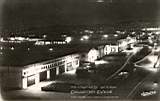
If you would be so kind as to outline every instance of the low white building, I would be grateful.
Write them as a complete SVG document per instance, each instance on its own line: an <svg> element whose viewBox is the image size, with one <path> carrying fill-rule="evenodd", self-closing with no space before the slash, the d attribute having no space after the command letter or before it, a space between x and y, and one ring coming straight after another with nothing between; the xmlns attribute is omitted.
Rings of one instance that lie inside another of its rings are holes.
<svg viewBox="0 0 160 101"><path fill-rule="evenodd" d="M72 54L70 55L69 55L62 57L46 61L38 63L36 63L28 65L21 67L6 67L6 68L1 74L2 79L3 83L0 85L5 88L12 88L25 89L30 86L36 84L37 84L42 81L49 80L53 80L53 82L56 78L56 76L63 73L77 68L78 66L79 68L79 61L80 55L78 54Z"/></svg>
<svg viewBox="0 0 160 101"><path fill-rule="evenodd" d="M91 51L88 52L88 60L89 62L93 62L97 59L99 58L99 51L97 49L93 48L89 50Z"/></svg>
<svg viewBox="0 0 160 101"><path fill-rule="evenodd" d="M119 52L119 48L118 45L105 45L104 50L105 55L112 53L116 53Z"/></svg>

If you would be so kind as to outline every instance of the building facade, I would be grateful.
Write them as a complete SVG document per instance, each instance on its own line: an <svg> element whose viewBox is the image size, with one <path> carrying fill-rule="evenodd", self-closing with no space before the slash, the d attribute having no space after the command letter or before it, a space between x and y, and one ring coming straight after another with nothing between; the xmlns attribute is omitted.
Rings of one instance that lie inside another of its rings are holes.
<svg viewBox="0 0 160 101"><path fill-rule="evenodd" d="M55 81L57 75L64 73L71 70L75 69L80 66L79 65L80 55L78 54L71 54L66 56L54 59L42 62L29 65L27 65L23 67L7 67L9 68L4 71L6 72L1 73L1 77L2 77L3 84L2 84L4 88L12 88L25 89L30 86L36 84L37 84L42 81L49 80Z"/></svg>
<svg viewBox="0 0 160 101"><path fill-rule="evenodd" d="M106 55L111 53L115 53L119 52L119 48L118 45L105 45L104 50L104 54Z"/></svg>
<svg viewBox="0 0 160 101"><path fill-rule="evenodd" d="M93 62L99 58L99 51L97 49L93 48L89 50L91 51L88 52L88 60L89 62Z"/></svg>

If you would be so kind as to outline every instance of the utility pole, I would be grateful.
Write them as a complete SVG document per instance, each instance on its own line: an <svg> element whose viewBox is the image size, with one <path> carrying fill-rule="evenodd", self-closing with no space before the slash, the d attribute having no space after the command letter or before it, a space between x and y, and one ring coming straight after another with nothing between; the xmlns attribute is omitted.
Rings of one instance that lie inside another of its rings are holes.
<svg viewBox="0 0 160 101"><path fill-rule="evenodd" d="M158 52L158 55L157 60L154 65L154 68L156 68L156 64L157 64L160 58L160 52Z"/></svg>

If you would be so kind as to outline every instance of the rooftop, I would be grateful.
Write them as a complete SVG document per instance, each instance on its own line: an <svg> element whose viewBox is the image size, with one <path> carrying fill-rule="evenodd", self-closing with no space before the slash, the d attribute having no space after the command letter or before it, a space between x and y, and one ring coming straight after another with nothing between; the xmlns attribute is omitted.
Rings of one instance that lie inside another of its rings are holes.
<svg viewBox="0 0 160 101"><path fill-rule="evenodd" d="M2 50L0 52L1 52L0 57L0 65L3 66L9 66L21 68L23 66L40 62L45 61L52 59L58 58L63 56L71 54L76 53L82 52L86 50L89 50L92 46L87 45L79 46L73 46L69 45L65 46L53 46L55 47L47 46L30 46L30 47L26 45L20 46L13 46L7 45L9 46L4 46Z"/></svg>

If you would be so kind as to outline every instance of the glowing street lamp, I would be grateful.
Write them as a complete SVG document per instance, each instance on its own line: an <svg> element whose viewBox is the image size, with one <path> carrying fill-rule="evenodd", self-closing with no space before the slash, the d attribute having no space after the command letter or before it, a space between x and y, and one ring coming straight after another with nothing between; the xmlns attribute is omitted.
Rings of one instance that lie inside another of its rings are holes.
<svg viewBox="0 0 160 101"><path fill-rule="evenodd" d="M72 41L72 37L66 37L65 41L68 43L70 43Z"/></svg>
<svg viewBox="0 0 160 101"><path fill-rule="evenodd" d="M31 48L27 48L28 52L30 49Z"/></svg>
<svg viewBox="0 0 160 101"><path fill-rule="evenodd" d="M113 35L116 37L118 37L118 35L116 34Z"/></svg>
<svg viewBox="0 0 160 101"><path fill-rule="evenodd" d="M116 33L121 33L121 31L116 31Z"/></svg>
<svg viewBox="0 0 160 101"><path fill-rule="evenodd" d="M47 36L48 35L43 35L43 38L46 38Z"/></svg>
<svg viewBox="0 0 160 101"><path fill-rule="evenodd" d="M86 35L82 37L86 40L90 39L89 38L89 37L90 36Z"/></svg>
<svg viewBox="0 0 160 101"><path fill-rule="evenodd" d="M49 51L53 51L53 48L49 48Z"/></svg>
<svg viewBox="0 0 160 101"><path fill-rule="evenodd" d="M108 38L108 35L103 35L104 38Z"/></svg>
<svg viewBox="0 0 160 101"><path fill-rule="evenodd" d="M11 37L10 40L13 41L16 39L13 37Z"/></svg>
<svg viewBox="0 0 160 101"><path fill-rule="evenodd" d="M14 47L11 47L11 50L14 50Z"/></svg>
<svg viewBox="0 0 160 101"><path fill-rule="evenodd" d="M84 41L84 39L82 38L79 40Z"/></svg>
<svg viewBox="0 0 160 101"><path fill-rule="evenodd" d="M3 47L1 45L0 50L3 50Z"/></svg>
<svg viewBox="0 0 160 101"><path fill-rule="evenodd" d="M85 36L82 36L80 40L83 41L90 39L89 38L89 36L87 35L83 35Z"/></svg>

